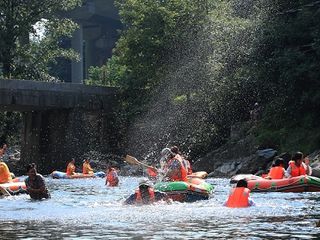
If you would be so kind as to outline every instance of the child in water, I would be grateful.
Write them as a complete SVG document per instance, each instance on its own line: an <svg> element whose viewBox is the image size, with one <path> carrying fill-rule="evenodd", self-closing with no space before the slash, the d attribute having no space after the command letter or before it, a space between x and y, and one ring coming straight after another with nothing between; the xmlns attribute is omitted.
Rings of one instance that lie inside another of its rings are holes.
<svg viewBox="0 0 320 240"><path fill-rule="evenodd" d="M248 185L246 180L244 179L242 179L238 181L236 187L232 189L230 194L227 200L224 204L224 206L232 208L241 208L248 207L256 205L250 197L250 189L248 189Z"/></svg>

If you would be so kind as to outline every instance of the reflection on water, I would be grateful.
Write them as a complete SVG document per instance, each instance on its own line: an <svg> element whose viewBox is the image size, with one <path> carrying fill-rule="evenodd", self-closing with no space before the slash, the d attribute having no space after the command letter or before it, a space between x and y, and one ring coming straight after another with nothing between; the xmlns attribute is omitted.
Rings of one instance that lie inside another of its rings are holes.
<svg viewBox="0 0 320 240"><path fill-rule="evenodd" d="M37 239L137 239L203 239L207 238L238 239L314 239L320 236L320 228L315 227L316 221L320 220L320 193L251 193L252 197L256 203L255 207L240 209L230 209L222 206L228 194L229 188L228 179L209 179L216 187L214 196L210 200L191 203L175 203L168 205L164 203L146 206L126 206L122 204L123 200L132 193L139 182L139 178L121 177L121 187L113 188L106 188L104 179L80 179L68 180L48 179L48 186L51 192L52 199L39 202L30 200L28 195L13 196L0 199L0 239L20 239L24 238Z"/></svg>

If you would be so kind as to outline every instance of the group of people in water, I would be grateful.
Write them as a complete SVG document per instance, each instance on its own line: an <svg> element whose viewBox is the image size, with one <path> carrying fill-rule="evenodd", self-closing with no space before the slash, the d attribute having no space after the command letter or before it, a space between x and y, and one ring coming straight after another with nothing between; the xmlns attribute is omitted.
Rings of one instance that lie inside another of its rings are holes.
<svg viewBox="0 0 320 240"><path fill-rule="evenodd" d="M303 152L296 152L288 163L287 169L285 169L285 162L283 158L279 157L275 159L273 164L268 173L263 175L264 178L269 179L280 179L287 178L296 177L304 175L312 175L312 169L310 165L310 161L308 157L304 157ZM226 200L225 206L230 207L244 207L253 206L254 202L250 199L249 195L250 191L247 186L247 181L244 179L242 179L237 182L236 188L232 189L227 201Z"/></svg>
<svg viewBox="0 0 320 240"><path fill-rule="evenodd" d="M165 148L161 151L160 168L149 166L147 170L150 177L159 177L163 181L181 181L188 182L188 175L192 174L192 169L190 163L180 152L178 146L174 146L170 148ZM309 164L309 159L304 157L302 152L296 152L292 157L288 164L288 168L285 170L285 161L281 158L276 158L268 174L265 174L264 178L269 179L278 179L294 177L302 175L311 175L312 170ZM125 200L125 204L147 204L162 200L170 203L170 199L166 193L155 190L150 180L145 179L140 182L138 187L135 191L129 198ZM44 177L38 173L35 164L29 164L25 170L28 176L25 180L27 191L32 199L37 199L50 198L50 194L46 186ZM250 191L248 188L246 179L240 179L237 183L236 187L232 189L224 205L228 207L246 207L253 206L254 202L250 198ZM75 159L73 159L67 164L66 174L69 176L76 176L80 174L85 175L92 175L95 174L88 158L84 160L82 166L82 173L76 173ZM106 185L112 187L118 186L119 182L119 178L116 169L110 166L106 172ZM0 184L13 181L8 167L4 161L0 160Z"/></svg>
<svg viewBox="0 0 320 240"><path fill-rule="evenodd" d="M69 163L68 163L66 171L67 176L72 178L72 177L76 178L78 175L79 177L82 176L86 177L94 176L94 171L92 167L88 158L84 159L82 166L82 173L77 173L76 171L75 160L73 157ZM109 166L106 171L106 181L105 185L115 187L113 186L118 186L119 182L119 178L116 169L113 167Z"/></svg>

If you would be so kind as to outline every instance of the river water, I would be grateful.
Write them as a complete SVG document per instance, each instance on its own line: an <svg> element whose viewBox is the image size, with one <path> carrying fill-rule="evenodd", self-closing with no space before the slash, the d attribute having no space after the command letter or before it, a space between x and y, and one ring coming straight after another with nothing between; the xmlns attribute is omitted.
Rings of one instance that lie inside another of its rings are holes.
<svg viewBox="0 0 320 240"><path fill-rule="evenodd" d="M192 203L181 203L175 202L171 204L162 203L145 206L129 206L123 205L124 199L132 193L141 178L135 177L120 177L121 185L115 188L109 188L104 185L104 179L85 179L63 180L46 178L52 198L44 201L31 201L28 195L23 195L0 198L0 239L136 239L236 239L320 239L320 228L315 225L320 219L320 193L252 193L251 196L256 203L254 207L239 209L230 209L222 206L227 196L230 188L228 179L208 179L209 182L215 185L215 193L211 199Z"/></svg>

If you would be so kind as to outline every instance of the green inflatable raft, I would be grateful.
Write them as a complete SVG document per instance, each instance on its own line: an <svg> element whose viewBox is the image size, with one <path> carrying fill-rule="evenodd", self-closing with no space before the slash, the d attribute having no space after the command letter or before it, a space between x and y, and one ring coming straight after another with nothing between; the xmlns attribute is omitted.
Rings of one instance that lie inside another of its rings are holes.
<svg viewBox="0 0 320 240"><path fill-rule="evenodd" d="M190 182L177 181L175 182L160 182L155 184L155 189L166 193L170 196L169 197L175 201L186 202L192 202L200 200L207 200L213 192L214 191L214 187L210 184L201 179L200 179L192 178L194 179L189 179Z"/></svg>

